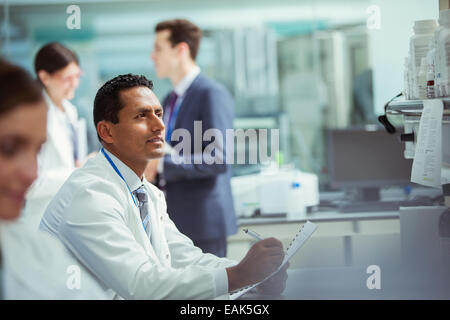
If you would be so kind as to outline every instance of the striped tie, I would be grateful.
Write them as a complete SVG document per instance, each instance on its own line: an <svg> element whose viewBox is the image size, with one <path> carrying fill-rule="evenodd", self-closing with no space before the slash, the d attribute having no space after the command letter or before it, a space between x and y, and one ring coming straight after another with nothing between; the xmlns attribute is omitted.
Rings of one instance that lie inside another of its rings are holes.
<svg viewBox="0 0 450 320"><path fill-rule="evenodd" d="M151 232L150 223L148 195L144 185L141 185L139 188L134 191L134 193L137 198L139 202L139 205L140 215L142 222L144 228L150 240L151 238Z"/></svg>

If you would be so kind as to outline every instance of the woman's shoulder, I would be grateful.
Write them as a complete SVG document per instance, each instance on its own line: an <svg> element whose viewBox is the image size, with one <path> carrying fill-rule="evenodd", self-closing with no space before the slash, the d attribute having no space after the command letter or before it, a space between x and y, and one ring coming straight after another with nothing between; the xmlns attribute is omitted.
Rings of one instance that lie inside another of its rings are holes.
<svg viewBox="0 0 450 320"><path fill-rule="evenodd" d="M35 229L32 225L23 220L1 225L2 251L4 258L4 264L6 292L6 297L14 299L101 299L108 298L103 288L92 278L78 261L65 247L60 240L43 231ZM75 269L83 278L83 284L87 290L69 290L67 283Z"/></svg>

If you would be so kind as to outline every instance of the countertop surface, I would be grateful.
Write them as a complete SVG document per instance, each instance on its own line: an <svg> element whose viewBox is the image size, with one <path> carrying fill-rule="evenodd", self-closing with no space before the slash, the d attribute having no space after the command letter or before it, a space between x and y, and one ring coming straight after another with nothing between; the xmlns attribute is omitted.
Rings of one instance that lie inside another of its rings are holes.
<svg viewBox="0 0 450 320"><path fill-rule="evenodd" d="M343 213L336 211L317 211L319 212L307 213L303 218L292 219L288 219L284 216L274 217L265 217L261 216L251 217L244 217L238 218L238 226L244 225L267 224L283 223L287 223L304 222L308 220L312 222L343 221L369 220L384 219L399 219L399 211L364 212L358 213Z"/></svg>

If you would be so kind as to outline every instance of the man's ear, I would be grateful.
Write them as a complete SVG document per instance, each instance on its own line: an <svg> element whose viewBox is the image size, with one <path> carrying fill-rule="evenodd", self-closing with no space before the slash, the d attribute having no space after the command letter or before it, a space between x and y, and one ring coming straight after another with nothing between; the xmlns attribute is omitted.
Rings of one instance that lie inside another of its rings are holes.
<svg viewBox="0 0 450 320"><path fill-rule="evenodd" d="M178 53L181 55L185 55L190 56L190 50L188 44L185 42L181 42L177 44Z"/></svg>
<svg viewBox="0 0 450 320"><path fill-rule="evenodd" d="M97 132L100 138L106 143L110 144L114 142L113 133L113 125L110 121L104 120L97 122Z"/></svg>

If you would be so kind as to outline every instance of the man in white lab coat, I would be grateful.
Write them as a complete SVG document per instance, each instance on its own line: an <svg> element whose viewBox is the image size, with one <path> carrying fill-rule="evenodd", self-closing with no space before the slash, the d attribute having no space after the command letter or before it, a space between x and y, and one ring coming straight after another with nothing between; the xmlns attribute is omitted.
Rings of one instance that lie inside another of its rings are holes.
<svg viewBox="0 0 450 320"><path fill-rule="evenodd" d="M152 90L152 83L144 77L129 74L119 76L107 82L97 93L94 104L94 120L103 148L95 158L89 160L84 167L74 172L62 187L49 205L39 227L59 238L65 245L98 279L107 288L113 289L113 298L138 299L212 299L226 295L230 292L262 280L276 270L283 260L284 254L281 242L273 238L265 239L256 243L239 263L231 260L204 253L176 228L166 211L166 203L162 192L146 180L143 174L150 159L161 157L164 153L164 124L162 120L162 107ZM272 293L279 293L284 289L287 276L285 267L276 276L266 281L261 290Z"/></svg>

